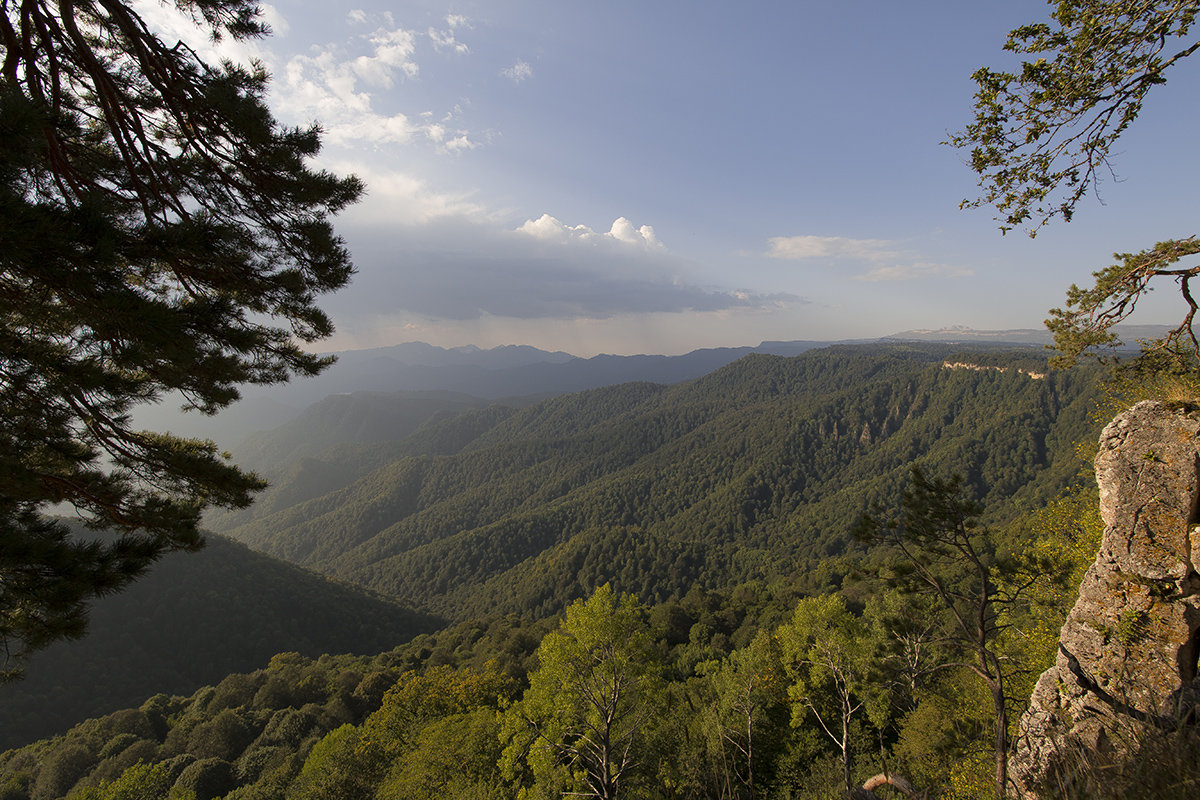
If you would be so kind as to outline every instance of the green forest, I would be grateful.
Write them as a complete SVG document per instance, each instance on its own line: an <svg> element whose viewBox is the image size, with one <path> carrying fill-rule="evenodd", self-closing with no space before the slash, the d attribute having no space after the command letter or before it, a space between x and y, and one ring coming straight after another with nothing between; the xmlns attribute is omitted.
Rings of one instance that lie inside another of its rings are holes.
<svg viewBox="0 0 1200 800"><path fill-rule="evenodd" d="M1038 674L1053 661L1057 633L1100 538L1095 493L1087 468L1088 447L1113 404L1098 368L1051 373L1038 351L895 344L820 349L793 358L751 356L695 381L673 386L630 384L562 396L520 407L461 403L425 408L418 422L371 395L364 407L405 422L363 444L343 428L330 448L280 463L261 505L230 519L227 534L309 569L287 566L217 537L200 556L181 555L145 580L147 591L195 597L204 581L211 601L165 606L132 628L147 595L104 599L96 608L93 636L31 660L29 680L3 686L8 751L0 756L0 798L550 798L571 794L636 798L837 798L876 774L896 774L933 798L990 797L995 777L997 712L987 682L964 664L970 649L951 624L955 610L907 572L893 524L943 503L961 513L977 565L950 558L934 541L923 544L925 563L980 606L987 651L1004 691L1002 723L1010 734ZM288 453L295 426L254 446ZM94 705L62 691L92 674ZM104 677L119 665L136 685L116 686ZM55 707L93 708L85 722ZM353 414L325 414L334 430Z"/></svg>
<svg viewBox="0 0 1200 800"><path fill-rule="evenodd" d="M884 795L945 800L1012 796L1008 760L1037 677L1058 654L1059 631L1092 562L1103 526L1091 467L1098 431L1127 404L1145 395L1195 412L1200 341L1190 280L1200 275L1195 235L1115 255L1047 321L1057 350L884 341L817 347L813 342L778 343L789 356L716 357L723 366L687 382L633 382L546 397L552 382L502 403L447 391L333 395L228 455L212 440L140 429L135 411L164 402L213 416L242 399L244 390L318 376L336 357L316 351L335 332L319 301L348 285L358 269L332 218L365 197L359 177L328 171L319 160L325 128L307 116L298 126L281 123L267 106L271 75L265 62L206 59L216 44L248 45L271 32L267 15L253 0L177 0L172 5L209 45L193 47L145 20L147 5L122 0L0 0L0 800L871 800ZM1200 45L1193 40L1198 3L1060 0L1044 20L1013 29L1004 45L1014 70L974 73L974 119L944 141L966 157L980 194L962 207L992 206L1002 230L1069 220L1111 166L1112 147L1138 116L1147 93ZM1164 736L1070 752L1047 798L1195 798L1200 790L1194 707L1190 718L1146 716ZM1151 287L1174 284L1183 320L1143 341L1143 356L1116 373L1079 359L1099 349L1110 357L1123 324ZM1140 640L1146 623L1136 608L1094 631L1106 646ZM1172 665L1191 690L1200 639L1188 640ZM605 361L547 378L595 387ZM799 237L884 254L885 240ZM1175 583L1141 587L1150 595L1193 590L1195 567ZM941 281L947 265L913 263L923 277ZM486 306L466 310L457 323L493 316Z"/></svg>
<svg viewBox="0 0 1200 800"><path fill-rule="evenodd" d="M878 345L822 349L794 358L750 356L695 381L673 386L634 383L562 396L521 409L490 408L434 418L400 442L340 446L279 468L261 502L217 529L262 551L388 594L406 605L457 620L495 610L545 616L608 580L648 602L741 581L793 578L853 549L851 526L868 505L897 498L912 461L939 473L959 472L993 518L1043 503L1068 484L1078 469L1071 449L1095 431L1092 413L1099 372L1079 371L1032 378L1019 369L1046 364L1031 352L985 355L1006 360L1007 370L945 368L967 357L944 345Z"/></svg>

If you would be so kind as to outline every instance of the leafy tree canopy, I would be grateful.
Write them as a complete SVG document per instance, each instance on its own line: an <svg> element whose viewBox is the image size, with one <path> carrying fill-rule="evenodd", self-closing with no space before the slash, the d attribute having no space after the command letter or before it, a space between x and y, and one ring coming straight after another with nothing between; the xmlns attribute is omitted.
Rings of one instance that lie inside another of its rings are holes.
<svg viewBox="0 0 1200 800"><path fill-rule="evenodd" d="M562 626L544 637L537 651L539 667L532 675L522 702L508 709L505 735L510 741L502 760L502 768L516 776L518 763L528 756L535 780L544 785L562 783L572 788L565 793L607 799L623 796L647 766L644 757L644 731L658 710L662 689L661 671L645 619L645 609L634 596L614 593L609 584L604 584L586 601L578 601L567 608ZM565 766L571 774L562 775Z"/></svg>
<svg viewBox="0 0 1200 800"><path fill-rule="evenodd" d="M262 482L227 462L212 443L135 430L129 418L132 407L178 392L188 408L211 414L237 399L241 383L272 383L321 370L329 360L304 352L299 345L330 335L333 325L315 304L316 296L343 286L353 273L349 255L329 224L330 216L359 197L361 183L308 168L320 145L318 128L282 128L263 102L268 79L262 66L208 65L186 44L164 42L121 0L0 0L0 267L0 587L0 670L15 670L26 651L82 629L88 597L118 589L165 551L199 547L198 518L206 506L244 507ZM251 0L174 0L213 37L254 37L267 33ZM115 530L116 537L75 537L45 514L61 502L71 505L89 528Z"/></svg>
<svg viewBox="0 0 1200 800"><path fill-rule="evenodd" d="M1193 31L1200 3L1171 0L1057 0L1048 21L1029 24L1011 30L1004 48L1027 59L1010 72L982 68L976 72L975 120L948 142L970 152L970 164L979 177L981 197L963 202L965 206L992 205L1004 230L1024 226L1032 236L1055 216L1070 221L1078 203L1110 169L1110 148L1137 117L1149 89L1165 82L1167 71L1200 48ZM1087 350L1118 343L1110 328L1128 317L1154 278L1175 279L1187 310L1180 324L1155 345L1190 361L1200 350L1192 325L1197 305L1188 282L1200 273L1200 267L1186 261L1200 252L1200 240L1190 237L1162 242L1141 252L1115 254L1116 263L1094 273L1095 285L1090 289L1071 286L1065 308L1052 310L1047 325L1054 332L1063 365L1072 363Z"/></svg>

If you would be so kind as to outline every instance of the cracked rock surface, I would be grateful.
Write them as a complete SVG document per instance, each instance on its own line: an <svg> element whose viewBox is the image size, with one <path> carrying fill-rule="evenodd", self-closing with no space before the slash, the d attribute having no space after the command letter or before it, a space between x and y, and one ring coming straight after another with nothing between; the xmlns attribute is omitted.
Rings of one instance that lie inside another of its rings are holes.
<svg viewBox="0 0 1200 800"><path fill-rule="evenodd" d="M1197 674L1200 635L1200 418L1148 400L1117 416L1102 432L1095 467L1105 530L1099 554L1082 581L1079 598L1062 629L1056 665L1041 675L1021 724L1010 769L1020 797L1036 797L1082 756L1112 758L1148 731L1169 731L1196 718L1200 685Z"/></svg>

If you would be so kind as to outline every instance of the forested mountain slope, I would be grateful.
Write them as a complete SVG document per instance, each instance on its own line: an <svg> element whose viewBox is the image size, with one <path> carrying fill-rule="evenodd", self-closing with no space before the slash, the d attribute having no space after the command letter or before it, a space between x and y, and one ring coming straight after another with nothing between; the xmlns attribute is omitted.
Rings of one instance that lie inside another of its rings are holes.
<svg viewBox="0 0 1200 800"><path fill-rule="evenodd" d="M154 692L189 694L232 673L259 669L278 652L293 651L313 657L329 652L374 654L444 625L441 620L407 610L390 601L255 552L219 536L210 536L206 548L198 553L176 553L167 557L127 590L95 602L87 636L81 640L59 642L31 657L25 680L0 684L0 750L60 731L85 718L140 704Z"/></svg>
<svg viewBox="0 0 1200 800"><path fill-rule="evenodd" d="M304 457L319 454L335 445L345 443L371 443L404 439L437 415L453 414L490 405L489 401L454 392L358 392L351 394L334 394L307 408L296 418L272 430L250 435L233 449L239 465L256 470L268 470Z"/></svg>
<svg viewBox="0 0 1200 800"><path fill-rule="evenodd" d="M396 596L404 602L459 620L492 611L550 614L606 579L651 601L684 594L695 584L713 587L805 571L812 561L847 550L850 526L870 501L894 498L913 460L937 472L961 472L996 520L1050 496L1073 475L1078 465L1072 445L1091 436L1097 372L1048 373L1038 351L967 352L941 345L877 345L820 349L793 358L753 355L687 384L630 384L558 397L518 411L476 410L437 422L384 454L379 447L341 446L300 470L353 476L333 491L304 493L294 477L280 481L269 513L231 530L229 534L262 550ZM946 364L972 363L987 369L950 368Z"/></svg>

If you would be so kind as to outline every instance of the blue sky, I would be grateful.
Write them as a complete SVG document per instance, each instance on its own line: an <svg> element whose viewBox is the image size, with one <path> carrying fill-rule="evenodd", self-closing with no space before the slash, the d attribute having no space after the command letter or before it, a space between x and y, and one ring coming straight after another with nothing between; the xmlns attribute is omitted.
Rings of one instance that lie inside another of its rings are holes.
<svg viewBox="0 0 1200 800"><path fill-rule="evenodd" d="M351 287L323 300L339 331L322 349L347 349L421 340L445 346L520 343L577 353L668 353L773 340L875 337L907 329L965 325L985 329L1038 327L1072 282L1084 282L1115 253L1194 233L1193 134L1197 126L1195 65L1188 64L1150 99L1140 120L1117 149L1118 182L1107 181L1070 224L1055 224L1035 238L1000 234L989 210L959 211L958 201L974 195L975 182L960 153L939 143L970 120L973 69L1006 64L1001 47L1008 29L1046 16L1050 7L1041 1L872 0L718 3L701 0L516 0L329 3L325 0L277 0L263 9L275 32L269 39L204 50L209 55L262 59L273 75L270 103L285 124L320 121L327 132L321 165L362 177L368 196L338 219L359 271ZM187 33L155 0L137 0L145 16L167 36ZM1174 308L1166 290L1147 301L1140 322L1171 321Z"/></svg>

